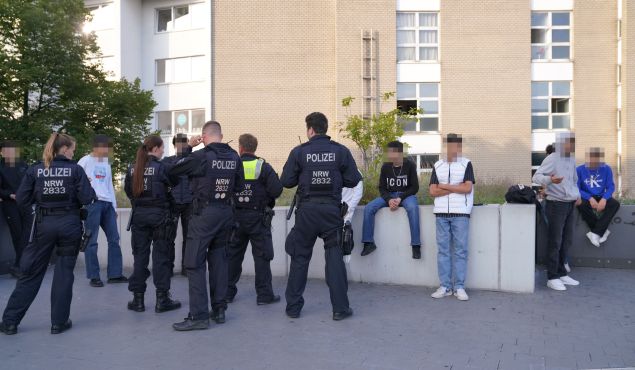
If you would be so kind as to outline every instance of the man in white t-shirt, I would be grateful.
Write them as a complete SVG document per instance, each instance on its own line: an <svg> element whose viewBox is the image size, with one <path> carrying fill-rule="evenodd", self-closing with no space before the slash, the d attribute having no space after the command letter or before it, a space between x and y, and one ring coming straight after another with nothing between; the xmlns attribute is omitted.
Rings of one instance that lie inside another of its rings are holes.
<svg viewBox="0 0 635 370"><path fill-rule="evenodd" d="M86 229L91 232L90 240L84 254L87 276L92 287L103 287L104 285L100 277L100 267L97 254L97 239L100 227L104 230L108 243L108 264L107 271L108 283L125 283L129 280L123 275L122 266L122 255L119 242L120 238L117 225L116 200L109 157L112 146L112 140L107 135L96 135L93 140L93 149L91 153L81 158L78 163L85 171L99 200L88 206L88 215L85 225Z"/></svg>

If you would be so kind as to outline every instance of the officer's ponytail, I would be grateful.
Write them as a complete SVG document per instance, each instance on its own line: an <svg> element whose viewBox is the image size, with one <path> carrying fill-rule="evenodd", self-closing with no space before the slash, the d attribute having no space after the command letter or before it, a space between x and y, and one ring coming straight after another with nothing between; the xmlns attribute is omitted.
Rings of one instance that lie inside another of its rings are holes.
<svg viewBox="0 0 635 370"><path fill-rule="evenodd" d="M143 144L137 150L134 168L134 172L132 178L132 188L134 197L139 197L143 193L144 187L144 176L145 168L149 160L149 156L148 153L152 151L156 147L160 147L163 145L163 141L158 135L151 135L146 137Z"/></svg>
<svg viewBox="0 0 635 370"><path fill-rule="evenodd" d="M45 146L42 157L45 167L49 168L51 163L61 148L65 146L71 148L75 143L75 139L68 135L60 133L55 132L51 134L51 135Z"/></svg>

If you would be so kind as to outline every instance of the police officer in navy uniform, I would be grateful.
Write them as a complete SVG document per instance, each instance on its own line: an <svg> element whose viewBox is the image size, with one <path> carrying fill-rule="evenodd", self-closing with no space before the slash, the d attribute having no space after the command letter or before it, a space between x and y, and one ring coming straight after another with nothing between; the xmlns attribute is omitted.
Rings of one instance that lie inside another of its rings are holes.
<svg viewBox="0 0 635 370"><path fill-rule="evenodd" d="M14 264L9 271L16 279L20 275L19 271L20 259L24 248L28 240L28 236L30 229L31 212L27 209L18 206L16 199L16 194L21 182L25 175L28 167L26 163L20 159L19 146L14 142L8 140L0 144L2 155L2 159L0 159L0 204L10 232L15 254Z"/></svg>
<svg viewBox="0 0 635 370"><path fill-rule="evenodd" d="M343 187L355 187L362 178L349 149L333 141L326 134L328 127L328 120L324 114L316 112L308 115L305 120L309 141L294 148L291 152L283 170L281 181L284 187L289 188L297 186L298 204L295 216L295 225L287 237L285 248L291 259L287 288L285 294L287 303L286 314L293 319L299 317L304 304L303 294L306 284L309 264L316 239L320 237L324 242L326 265L326 282L329 288L333 312L333 320L341 320L351 316L353 312L349 305L347 294L348 284L341 243L341 237L343 222L341 195Z"/></svg>
<svg viewBox="0 0 635 370"><path fill-rule="evenodd" d="M228 145L221 142L223 137L220 123L208 120L202 128L202 135L190 138L192 148L202 142L206 146L178 162L169 172L174 176L187 175L190 179L191 188L193 192L192 216L189 223L185 260L185 264L189 285L189 297L190 309L188 317L182 322L173 324L173 328L178 331L184 331L208 329L210 318L219 324L225 322L226 298L228 283L228 265L227 250L229 241L235 227L232 202L232 196L243 187L243 167L239 155ZM212 311L211 316L209 312L206 277L209 264L209 286Z"/></svg>
<svg viewBox="0 0 635 370"><path fill-rule="evenodd" d="M274 254L271 231L271 223L275 201L282 192L283 188L278 176L269 163L255 155L258 144L257 138L250 134L244 134L239 137L239 150L244 170L244 185L235 196L237 230L229 248L229 283L226 301L232 302L237 292L236 285L240 278L242 270L242 264L248 244L251 243L252 252L255 270L255 286L257 294L257 305L264 305L280 301L280 296L274 294L272 286L272 278L270 262L274 258Z"/></svg>
<svg viewBox="0 0 635 370"><path fill-rule="evenodd" d="M184 259L187 236L188 222L191 215L192 192L190 186L188 176L181 176L178 183L172 187L171 193L173 197L173 203L171 208L172 216L177 223L180 217L181 222L182 236L182 246L181 274L185 276L186 272L184 265ZM191 148L188 144L188 135L180 133L174 137L172 142L175 147L176 151L175 155L163 158L162 162L169 166L173 166L181 159L188 156L191 152ZM175 240L177 233L176 226L170 236L170 251L171 255L172 269L174 268L175 254Z"/></svg>
<svg viewBox="0 0 635 370"><path fill-rule="evenodd" d="M46 272L53 249L58 256L51 289L51 334L59 334L71 328L70 311L74 278L73 272L79 251L82 235L80 208L96 200L96 196L83 169L72 160L75 148L75 140L68 135L55 133L49 139L43 152L43 160L29 168L16 194L17 204L23 207L35 206L36 214L29 242L24 251L20 266L22 275L18 280L15 288L9 299L0 324L0 332L10 335L17 333L17 328L38 292Z"/></svg>
<svg viewBox="0 0 635 370"><path fill-rule="evenodd" d="M159 160L163 155L164 147L162 139L155 135L149 135L137 151L135 163L128 169L125 180L125 192L131 201L133 209L131 216L131 240L134 263L133 273L129 278L129 291L133 293L133 300L128 303L128 309L138 312L145 312L144 297L147 285L146 281L150 274L148 267L150 256L152 254L152 271L153 281L156 288L156 297L155 312L159 313L174 310L181 307L181 302L171 299L170 288L172 273L172 265L169 248L170 244L169 237L170 229L175 227L173 220L170 216L170 187L175 180L168 177L167 166Z"/></svg>

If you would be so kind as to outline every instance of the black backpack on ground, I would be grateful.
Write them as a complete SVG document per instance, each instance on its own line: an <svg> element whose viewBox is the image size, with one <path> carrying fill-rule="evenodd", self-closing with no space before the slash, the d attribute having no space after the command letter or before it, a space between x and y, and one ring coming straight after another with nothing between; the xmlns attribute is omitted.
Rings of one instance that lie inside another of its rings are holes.
<svg viewBox="0 0 635 370"><path fill-rule="evenodd" d="M505 198L508 203L529 204L536 204L536 194L532 187L519 184L510 187L505 195Z"/></svg>

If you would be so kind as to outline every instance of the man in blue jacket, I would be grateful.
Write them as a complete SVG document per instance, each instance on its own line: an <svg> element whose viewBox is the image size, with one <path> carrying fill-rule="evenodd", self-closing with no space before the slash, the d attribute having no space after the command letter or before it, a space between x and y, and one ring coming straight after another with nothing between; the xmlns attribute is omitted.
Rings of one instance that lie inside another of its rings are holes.
<svg viewBox="0 0 635 370"><path fill-rule="evenodd" d="M604 158L604 152L602 148L593 147L588 150L586 154L586 163L577 167L578 186L582 200L581 204L577 207L579 212L591 230L586 234L591 243L596 247L600 247L600 244L606 241L610 233L608 227L611 221L619 209L620 203L612 197L615 189L612 170L609 165L603 162Z"/></svg>

